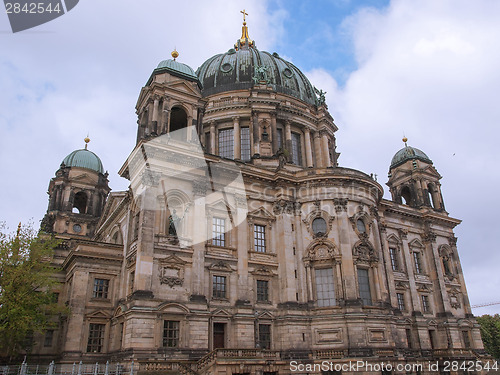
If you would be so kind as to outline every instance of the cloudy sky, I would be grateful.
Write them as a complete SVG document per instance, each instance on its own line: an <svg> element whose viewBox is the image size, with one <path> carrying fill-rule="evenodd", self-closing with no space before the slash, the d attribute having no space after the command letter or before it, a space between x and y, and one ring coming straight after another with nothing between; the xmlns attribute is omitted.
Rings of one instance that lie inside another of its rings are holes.
<svg viewBox="0 0 500 375"><path fill-rule="evenodd" d="M403 146L401 139L404 133L409 139L409 144L425 151L443 177L441 181L446 207L451 216L462 219L463 223L456 228L459 250L472 304L500 301L500 257L498 219L499 199L492 194L500 184L498 142L500 119L500 2L492 0L396 0L250 1L84 0L67 14L37 28L12 34L5 12L0 15L0 171L3 183L0 204L0 218L12 229L21 221L39 223L46 209L48 183L64 157L73 150L83 147L83 138L89 133L92 139L89 148L100 156L110 175L110 186L115 190L127 189L127 182L116 174L134 145L136 134L135 104L140 90L157 64L176 47L180 54L179 60L196 69L207 58L230 49L241 33L241 9L247 9L250 35L260 49L278 53L298 66L317 87L327 91L327 102L338 127L337 142L341 165L376 174L384 188L391 157ZM477 314L500 312L500 305L473 310Z"/></svg>

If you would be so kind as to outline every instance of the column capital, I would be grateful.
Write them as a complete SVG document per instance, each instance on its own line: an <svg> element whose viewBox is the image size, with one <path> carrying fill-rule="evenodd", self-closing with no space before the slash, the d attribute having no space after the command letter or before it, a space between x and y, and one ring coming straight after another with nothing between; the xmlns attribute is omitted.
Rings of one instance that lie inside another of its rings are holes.
<svg viewBox="0 0 500 375"><path fill-rule="evenodd" d="M233 122L239 122L240 117L238 116L233 116L232 118Z"/></svg>

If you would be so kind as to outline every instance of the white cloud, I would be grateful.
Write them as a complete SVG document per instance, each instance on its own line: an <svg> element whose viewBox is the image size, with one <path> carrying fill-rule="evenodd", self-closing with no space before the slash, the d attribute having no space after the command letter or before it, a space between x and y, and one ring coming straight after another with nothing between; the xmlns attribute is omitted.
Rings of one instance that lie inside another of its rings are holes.
<svg viewBox="0 0 500 375"><path fill-rule="evenodd" d="M497 299L500 277L497 271L500 255L495 237L498 232L496 212L500 206L492 192L499 186L497 140L499 135L500 111L497 92L500 85L500 52L496 47L500 34L500 4L487 1L468 2L458 1L394 1L387 10L364 9L345 21L344 28L350 31L359 68L351 73L344 87L338 89L335 82L325 71L308 72L310 78L328 92L327 99L331 111L340 129L337 135L338 147L342 154L340 164L379 174L379 183L384 184L391 157L403 145L400 140L405 133L410 144L425 151L443 176L442 183L444 198L451 216L462 218L464 222L456 230L459 239L459 249L472 303L488 302ZM498 306L476 310L480 314L500 310Z"/></svg>

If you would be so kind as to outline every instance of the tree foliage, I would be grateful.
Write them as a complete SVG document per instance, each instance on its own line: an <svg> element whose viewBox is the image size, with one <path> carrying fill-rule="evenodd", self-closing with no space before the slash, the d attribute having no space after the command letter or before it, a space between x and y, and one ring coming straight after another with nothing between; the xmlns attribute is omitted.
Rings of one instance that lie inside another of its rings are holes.
<svg viewBox="0 0 500 375"><path fill-rule="evenodd" d="M494 316L488 315L483 315L476 318L480 326L481 334L484 345L486 351L496 359L500 359L500 314L495 314Z"/></svg>
<svg viewBox="0 0 500 375"><path fill-rule="evenodd" d="M51 262L53 252L58 243L53 237L37 234L30 225L24 227L20 224L16 233L6 233L5 225L0 225L0 356L12 357L27 349L26 339L37 332L42 332L54 326L54 315L64 311L58 306L53 293L56 281L53 277L57 270Z"/></svg>

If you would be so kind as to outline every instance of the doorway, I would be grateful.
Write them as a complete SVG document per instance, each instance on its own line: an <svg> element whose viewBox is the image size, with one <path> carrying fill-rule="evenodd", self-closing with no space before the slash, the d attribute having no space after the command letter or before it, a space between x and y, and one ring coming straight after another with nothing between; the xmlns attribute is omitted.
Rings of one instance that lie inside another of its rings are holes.
<svg viewBox="0 0 500 375"><path fill-rule="evenodd" d="M226 347L225 346L225 336L226 324L224 323L214 323L213 326L213 349L222 348Z"/></svg>

